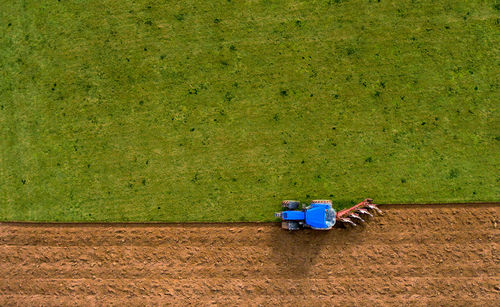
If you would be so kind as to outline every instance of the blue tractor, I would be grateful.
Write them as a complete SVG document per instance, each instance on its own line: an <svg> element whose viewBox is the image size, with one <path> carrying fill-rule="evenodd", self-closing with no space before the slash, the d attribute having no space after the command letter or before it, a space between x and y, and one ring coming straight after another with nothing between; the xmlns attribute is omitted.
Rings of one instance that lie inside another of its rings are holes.
<svg viewBox="0 0 500 307"><path fill-rule="evenodd" d="M349 225L354 226L358 225L353 221L360 222L365 222L361 215L373 216L370 210L373 210L381 214L380 210L369 198L350 208L342 210L337 213L332 207L332 200L312 200L309 206L301 205L299 201L287 200L282 202L282 206L284 211L275 213L276 217L281 218L282 222L282 228L289 230L298 230L304 228L309 228L317 230L330 230L338 221L342 226Z"/></svg>

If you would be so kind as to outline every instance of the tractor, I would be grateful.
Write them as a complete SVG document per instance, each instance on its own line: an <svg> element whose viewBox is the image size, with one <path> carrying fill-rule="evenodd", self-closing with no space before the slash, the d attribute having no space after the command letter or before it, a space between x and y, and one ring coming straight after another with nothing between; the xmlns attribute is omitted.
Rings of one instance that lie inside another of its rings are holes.
<svg viewBox="0 0 500 307"><path fill-rule="evenodd" d="M282 222L282 228L292 231L306 228L310 228L316 230L328 230L336 225L340 225L345 227L348 225L357 227L357 223L364 223L363 215L373 217L372 212L376 212L382 215L382 211L376 205L372 203L372 199L367 198L353 207L336 212L332 207L332 200L312 200L308 207L298 201L290 200L286 200L282 202L283 211L275 213L276 217L281 218Z"/></svg>

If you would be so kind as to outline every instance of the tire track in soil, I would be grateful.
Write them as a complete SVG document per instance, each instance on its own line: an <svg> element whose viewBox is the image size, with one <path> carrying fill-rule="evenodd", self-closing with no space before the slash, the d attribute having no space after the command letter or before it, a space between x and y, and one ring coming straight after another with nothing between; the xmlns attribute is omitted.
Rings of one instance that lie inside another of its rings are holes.
<svg viewBox="0 0 500 307"><path fill-rule="evenodd" d="M276 223L200 224L169 224L147 225L132 224L62 225L19 223L0 223L0 306L16 305L62 306L77 305L211 305L291 305L303 304L319 306L343 305L355 306L360 304L374 306L398 305L427 306L447 304L457 306L500 305L500 231L498 227L500 208L499 204L457 206L439 205L385 205L384 216L376 217L362 227L351 229L336 229L326 232L304 231L293 233L281 230Z"/></svg>

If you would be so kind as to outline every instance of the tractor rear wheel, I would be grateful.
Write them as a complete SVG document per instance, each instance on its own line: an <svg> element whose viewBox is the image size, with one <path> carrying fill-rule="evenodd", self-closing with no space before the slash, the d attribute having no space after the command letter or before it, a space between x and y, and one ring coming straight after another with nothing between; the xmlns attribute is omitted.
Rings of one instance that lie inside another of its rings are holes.
<svg viewBox="0 0 500 307"><path fill-rule="evenodd" d="M299 201L291 200L286 200L282 202L282 207L291 210L297 209L300 205L300 203Z"/></svg>
<svg viewBox="0 0 500 307"><path fill-rule="evenodd" d="M300 228L300 226L298 222L294 221L283 221L282 224L282 228L285 229L292 231L295 230L299 230Z"/></svg>

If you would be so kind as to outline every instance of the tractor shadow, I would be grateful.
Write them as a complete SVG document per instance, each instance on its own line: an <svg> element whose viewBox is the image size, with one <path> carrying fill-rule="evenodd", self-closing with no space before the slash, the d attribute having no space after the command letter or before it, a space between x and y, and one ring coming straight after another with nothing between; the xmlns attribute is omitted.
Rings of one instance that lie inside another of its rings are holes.
<svg viewBox="0 0 500 307"><path fill-rule="evenodd" d="M299 279L315 277L314 267L334 266L336 254L339 250L349 251L344 248L348 243L348 246L355 246L355 244L364 234L364 226L353 228L336 228L326 231L322 231L307 229L296 231L281 230L277 224L276 230L272 232L271 241L271 253L270 258L275 264L276 270L281 278ZM278 276L268 276L273 279Z"/></svg>

